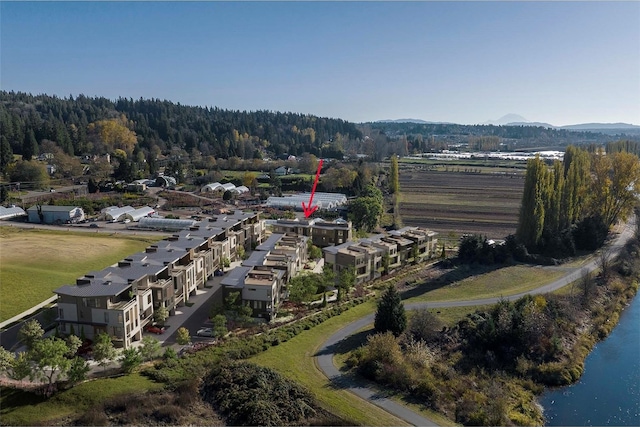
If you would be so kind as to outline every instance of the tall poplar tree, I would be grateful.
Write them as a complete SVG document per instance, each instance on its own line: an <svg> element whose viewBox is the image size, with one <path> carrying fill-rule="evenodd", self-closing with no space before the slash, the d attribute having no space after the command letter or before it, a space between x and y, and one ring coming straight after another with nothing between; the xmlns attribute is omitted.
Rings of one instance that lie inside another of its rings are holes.
<svg viewBox="0 0 640 427"><path fill-rule="evenodd" d="M589 153L585 150L572 146L568 146L565 152L563 161L564 167L564 187L563 191L560 224L561 229L564 229L575 223L583 219L590 194L589 193L590 183L591 179L590 174L590 160Z"/></svg>
<svg viewBox="0 0 640 427"><path fill-rule="evenodd" d="M519 220L516 235L519 241L523 243L527 248L534 248L538 245L544 229L546 197L548 196L549 180L550 175L544 162L537 154L536 157L527 161L527 165L524 189L520 211Z"/></svg>
<svg viewBox="0 0 640 427"><path fill-rule="evenodd" d="M390 160L390 167L389 190L392 195L399 192L399 174L398 157L394 154Z"/></svg>

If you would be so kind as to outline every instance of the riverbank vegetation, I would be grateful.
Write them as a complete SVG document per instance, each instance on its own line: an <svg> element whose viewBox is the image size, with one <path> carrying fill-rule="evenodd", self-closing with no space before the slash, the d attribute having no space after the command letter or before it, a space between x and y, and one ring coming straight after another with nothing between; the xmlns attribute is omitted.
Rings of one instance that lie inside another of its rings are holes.
<svg viewBox="0 0 640 427"><path fill-rule="evenodd" d="M407 400L420 403L443 414L459 423L477 425L543 425L544 417L535 397L547 386L565 385L576 381L582 374L586 357L595 343L607 336L617 323L619 314L637 292L640 275L640 229L613 263L602 257L598 276L587 275L572 286L570 292L525 297L513 302L504 300L495 305L468 315L452 327L443 327L430 312L413 313L405 332L396 338L393 334L370 334L365 344L352 352L347 359L347 366L354 372L404 395Z"/></svg>

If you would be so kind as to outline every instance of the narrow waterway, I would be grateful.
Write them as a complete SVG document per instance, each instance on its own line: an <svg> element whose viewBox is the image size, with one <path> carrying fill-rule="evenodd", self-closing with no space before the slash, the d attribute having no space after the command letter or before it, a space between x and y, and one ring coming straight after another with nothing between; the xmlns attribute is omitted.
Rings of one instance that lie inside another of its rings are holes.
<svg viewBox="0 0 640 427"><path fill-rule="evenodd" d="M619 323L607 339L597 344L585 361L585 372L578 383L545 393L539 400L543 407L548 426L640 426L640 295L638 295L622 313Z"/></svg>

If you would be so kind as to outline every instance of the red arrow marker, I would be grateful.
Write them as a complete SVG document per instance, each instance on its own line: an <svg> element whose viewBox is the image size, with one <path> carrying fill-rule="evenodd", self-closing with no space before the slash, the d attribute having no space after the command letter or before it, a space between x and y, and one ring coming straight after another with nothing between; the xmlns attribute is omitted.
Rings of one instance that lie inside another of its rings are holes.
<svg viewBox="0 0 640 427"><path fill-rule="evenodd" d="M303 201L302 205L305 217L306 218L310 217L318 208L318 206L311 207L316 188L318 182L321 169L323 161L324 160L320 159L314 183L312 189L310 199L307 206Z"/></svg>

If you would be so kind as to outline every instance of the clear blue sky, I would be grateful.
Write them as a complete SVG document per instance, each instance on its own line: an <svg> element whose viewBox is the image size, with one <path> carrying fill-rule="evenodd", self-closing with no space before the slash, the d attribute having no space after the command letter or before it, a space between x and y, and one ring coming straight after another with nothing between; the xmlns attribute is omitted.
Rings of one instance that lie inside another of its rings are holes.
<svg viewBox="0 0 640 427"><path fill-rule="evenodd" d="M530 120L562 125L589 122L623 122L640 124L640 2L250 2L68 2L4 2L0 3L1 89L62 96L75 95L166 99L185 104L244 110L262 109L299 112L357 121L406 118L463 123L481 123L514 112Z"/></svg>

